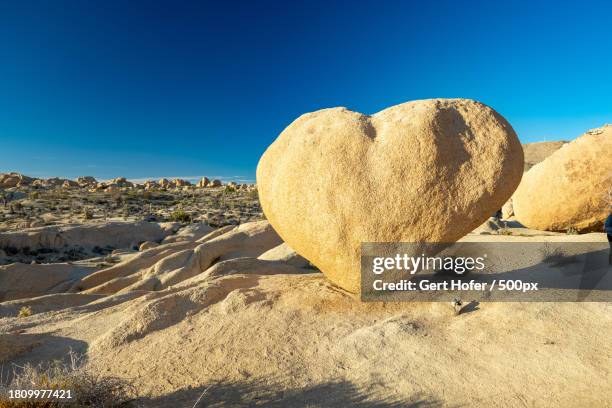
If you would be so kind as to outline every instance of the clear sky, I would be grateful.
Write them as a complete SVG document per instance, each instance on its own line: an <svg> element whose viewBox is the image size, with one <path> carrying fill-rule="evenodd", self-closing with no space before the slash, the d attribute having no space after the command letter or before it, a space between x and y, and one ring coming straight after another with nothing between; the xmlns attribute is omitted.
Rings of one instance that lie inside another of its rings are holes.
<svg viewBox="0 0 612 408"><path fill-rule="evenodd" d="M47 1L0 1L0 171L16 171L39 177L92 175L102 178L121 176L136 178L164 176L238 176L253 179L258 158L281 130L302 113L328 107L341 106L368 114L410 100L436 97L461 97L477 99L491 106L508 119L523 142L574 138L588 129L612 121L612 2L596 2L392 1L179 1Z"/></svg>

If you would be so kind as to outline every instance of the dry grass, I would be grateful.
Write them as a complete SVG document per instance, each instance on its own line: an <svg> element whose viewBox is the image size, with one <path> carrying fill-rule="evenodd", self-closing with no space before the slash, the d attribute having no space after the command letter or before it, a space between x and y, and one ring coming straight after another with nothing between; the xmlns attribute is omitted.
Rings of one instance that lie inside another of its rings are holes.
<svg viewBox="0 0 612 408"><path fill-rule="evenodd" d="M72 352L68 356L68 362L57 361L52 363L35 365L28 364L22 367L14 367L10 381L5 381L0 377L0 408L69 408L84 407L101 408L124 407L135 407L136 392L131 383L123 379L101 375L90 370L84 365L82 356ZM72 398L68 400L38 399L9 399L9 390L70 390Z"/></svg>

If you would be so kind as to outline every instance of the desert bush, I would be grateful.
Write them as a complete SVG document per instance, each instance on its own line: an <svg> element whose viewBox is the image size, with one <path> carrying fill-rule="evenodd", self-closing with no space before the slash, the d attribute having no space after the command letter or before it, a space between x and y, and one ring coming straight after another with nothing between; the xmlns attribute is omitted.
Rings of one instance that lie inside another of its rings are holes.
<svg viewBox="0 0 612 408"><path fill-rule="evenodd" d="M172 212L170 215L170 220L176 222L186 223L191 222L191 216L183 210L179 210Z"/></svg>
<svg viewBox="0 0 612 408"><path fill-rule="evenodd" d="M94 215L93 209L89 208L85 208L83 212L83 216L85 220L89 220L93 219Z"/></svg>
<svg viewBox="0 0 612 408"><path fill-rule="evenodd" d="M32 315L33 313L33 311L31 307L29 306L23 306L19 311L17 316L20 318L28 317Z"/></svg>
<svg viewBox="0 0 612 408"><path fill-rule="evenodd" d="M129 381L120 378L107 376L94 372L85 366L83 357L71 351L68 356L67 362L59 361L37 365L27 364L23 367L15 366L10 381L0 381L0 408L70 408L83 407L100 408L123 407L135 407L135 388ZM70 390L71 399L9 399L9 390Z"/></svg>

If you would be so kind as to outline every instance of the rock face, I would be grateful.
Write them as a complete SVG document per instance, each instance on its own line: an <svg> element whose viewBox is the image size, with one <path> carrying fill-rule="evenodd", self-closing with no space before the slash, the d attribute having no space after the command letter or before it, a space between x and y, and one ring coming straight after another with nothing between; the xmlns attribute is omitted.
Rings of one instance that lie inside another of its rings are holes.
<svg viewBox="0 0 612 408"><path fill-rule="evenodd" d="M25 176L19 173L13 173L0 173L0 188L9 188L21 186L25 186L31 184L34 180L33 178Z"/></svg>
<svg viewBox="0 0 612 408"><path fill-rule="evenodd" d="M71 180L65 179L62 184L62 188L74 188L79 187L79 184L76 182Z"/></svg>
<svg viewBox="0 0 612 408"><path fill-rule="evenodd" d="M502 209L502 218L504 219L508 219L513 216L514 216L514 211L512 199L511 197L503 206Z"/></svg>
<svg viewBox="0 0 612 408"><path fill-rule="evenodd" d="M179 187L187 187L192 185L191 182L188 181L183 179L178 178L174 178L172 182L173 186L178 188Z"/></svg>
<svg viewBox="0 0 612 408"><path fill-rule="evenodd" d="M532 168L525 174L521 183L513 197L513 205L516 218L527 227L540 230L563 231L571 228L581 232L600 230L612 204L612 161L612 124L588 132L559 149L545 160Z"/></svg>
<svg viewBox="0 0 612 408"><path fill-rule="evenodd" d="M175 223L151 223L142 221L134 223L126 222L109 222L102 224L82 225L51 226L18 231L0 232L0 248L15 248L19 249L28 248L34 250L43 248L48 249L60 249L66 246L73 247L77 246L88 249L96 247L104 247L125 248L129 246L132 241L160 241L174 232Z"/></svg>
<svg viewBox="0 0 612 408"><path fill-rule="evenodd" d="M152 190L157 188L159 187L158 182L149 180L144 183L144 189L147 190Z"/></svg>
<svg viewBox="0 0 612 408"><path fill-rule="evenodd" d="M257 181L261 205L269 221L285 242L320 269L334 283L351 292L360 291L360 242L453 242L478 227L505 203L520 182L523 169L523 152L515 133L507 121L492 109L478 102L464 99L435 99L410 102L392 107L370 116L340 108L326 109L303 115L288 126L262 156L257 169Z"/></svg>
<svg viewBox="0 0 612 408"><path fill-rule="evenodd" d="M90 176L82 176L84 177L79 177L75 180L80 186L85 187L92 187L97 185L97 181L94 177Z"/></svg>
<svg viewBox="0 0 612 408"><path fill-rule="evenodd" d="M221 180L217 179L216 179L212 180L212 181L210 185L210 187L218 187L222 186L222 184Z"/></svg>
<svg viewBox="0 0 612 408"><path fill-rule="evenodd" d="M162 178L158 180L157 184L162 188L170 188L171 186L171 184L169 180L165 178Z"/></svg>
<svg viewBox="0 0 612 408"><path fill-rule="evenodd" d="M25 264L15 263L7 266L0 266L0 302L15 299L40 296L52 293L59 293L68 290L75 282L98 269L94 267L81 266L66 264Z"/></svg>
<svg viewBox="0 0 612 408"><path fill-rule="evenodd" d="M210 185L210 181L207 177L203 177L198 183L198 187L208 187Z"/></svg>
<svg viewBox="0 0 612 408"><path fill-rule="evenodd" d="M528 171L530 168L544 160L564 145L568 143L567 141L552 141L548 142L538 142L525 144L523 145L524 157L524 171Z"/></svg>
<svg viewBox="0 0 612 408"><path fill-rule="evenodd" d="M144 251L148 249L154 248L159 246L159 244L155 242L150 241L146 241L142 243L141 243L139 247L139 251Z"/></svg>
<svg viewBox="0 0 612 408"><path fill-rule="evenodd" d="M173 242L194 241L203 237L208 234L215 229L205 223L195 223L186 226L182 228L175 234L166 237L163 241L164 244Z"/></svg>

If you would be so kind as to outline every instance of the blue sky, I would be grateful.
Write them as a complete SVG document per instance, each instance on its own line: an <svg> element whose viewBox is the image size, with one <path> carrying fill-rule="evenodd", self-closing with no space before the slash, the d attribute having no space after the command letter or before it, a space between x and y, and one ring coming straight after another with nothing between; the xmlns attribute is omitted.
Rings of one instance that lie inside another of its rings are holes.
<svg viewBox="0 0 612 408"><path fill-rule="evenodd" d="M253 179L259 157L283 128L302 113L339 105L368 114L410 100L436 97L462 97L476 99L490 105L509 120L523 142L574 138L588 129L612 121L612 31L609 23L612 7L609 2L481 2L439 1L432 4L422 1L278 1L191 2L181 1L47 1L0 2L0 171L16 171L35 176L64 176L93 175L101 178L215 175Z"/></svg>

